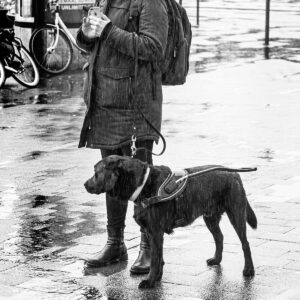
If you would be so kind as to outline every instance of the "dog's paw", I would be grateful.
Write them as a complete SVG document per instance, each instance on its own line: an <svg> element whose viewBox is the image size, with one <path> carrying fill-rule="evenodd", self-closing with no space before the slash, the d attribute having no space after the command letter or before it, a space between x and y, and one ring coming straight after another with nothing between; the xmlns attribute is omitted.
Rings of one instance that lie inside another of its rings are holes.
<svg viewBox="0 0 300 300"><path fill-rule="evenodd" d="M139 287L141 289L146 289L153 288L155 284L155 283L149 280L144 280L140 282Z"/></svg>
<svg viewBox="0 0 300 300"><path fill-rule="evenodd" d="M217 260L217 259L213 257L214 258L207 259L207 265L211 266L214 265L219 265L220 264L220 260Z"/></svg>
<svg viewBox="0 0 300 300"><path fill-rule="evenodd" d="M253 277L255 275L255 271L253 267L245 267L243 271L243 276L248 277Z"/></svg>

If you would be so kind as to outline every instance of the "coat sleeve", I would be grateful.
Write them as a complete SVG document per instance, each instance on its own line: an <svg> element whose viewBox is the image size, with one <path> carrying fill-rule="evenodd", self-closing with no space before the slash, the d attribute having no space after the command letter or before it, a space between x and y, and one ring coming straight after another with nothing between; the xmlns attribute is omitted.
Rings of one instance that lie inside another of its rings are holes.
<svg viewBox="0 0 300 300"><path fill-rule="evenodd" d="M90 39L85 37L80 27L77 32L76 39L76 41L79 47L89 52L93 49L94 45L95 45L96 39Z"/></svg>
<svg viewBox="0 0 300 300"><path fill-rule="evenodd" d="M137 37L138 47L138 59L149 61L162 60L165 49L168 33L168 17L166 5L163 0L143 0L141 6L141 11L139 17L139 28ZM114 25L112 25L106 35L106 43L111 47L116 49L120 52L133 58L135 54L134 47L134 36L135 34L121 29Z"/></svg>

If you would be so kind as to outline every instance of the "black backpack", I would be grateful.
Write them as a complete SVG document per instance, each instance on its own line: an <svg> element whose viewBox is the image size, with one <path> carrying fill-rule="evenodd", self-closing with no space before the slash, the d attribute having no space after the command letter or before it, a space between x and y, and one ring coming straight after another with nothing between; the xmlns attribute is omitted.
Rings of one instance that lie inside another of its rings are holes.
<svg viewBox="0 0 300 300"><path fill-rule="evenodd" d="M159 67L162 72L162 85L180 85L185 83L189 68L189 58L192 35L191 25L188 18L186 11L183 7L174 0L161 0L166 2L168 13L169 30L164 58L164 60L159 63ZM138 16L138 0L131 0L130 11L130 16Z"/></svg>

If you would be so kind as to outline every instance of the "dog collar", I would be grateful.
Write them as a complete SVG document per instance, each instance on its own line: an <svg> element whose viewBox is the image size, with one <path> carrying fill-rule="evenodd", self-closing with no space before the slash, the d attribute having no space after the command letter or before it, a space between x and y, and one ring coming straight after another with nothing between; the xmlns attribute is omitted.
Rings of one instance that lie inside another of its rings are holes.
<svg viewBox="0 0 300 300"><path fill-rule="evenodd" d="M129 201L131 201L135 202L135 201L138 197L140 194L142 190L145 185L150 173L150 168L148 167L144 176L144 178L142 184L139 186L137 188L133 193L129 199Z"/></svg>

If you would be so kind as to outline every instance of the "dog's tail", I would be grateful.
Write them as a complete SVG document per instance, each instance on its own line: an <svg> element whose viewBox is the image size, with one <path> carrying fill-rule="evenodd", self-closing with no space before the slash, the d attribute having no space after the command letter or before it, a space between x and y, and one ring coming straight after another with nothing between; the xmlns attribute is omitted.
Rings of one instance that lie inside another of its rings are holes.
<svg viewBox="0 0 300 300"><path fill-rule="evenodd" d="M247 216L246 214L247 223L254 229L258 228L257 227L257 219L255 214L248 201L247 202L246 212Z"/></svg>

